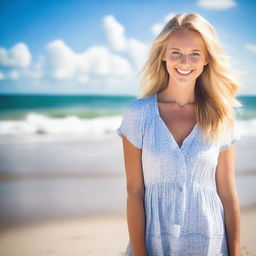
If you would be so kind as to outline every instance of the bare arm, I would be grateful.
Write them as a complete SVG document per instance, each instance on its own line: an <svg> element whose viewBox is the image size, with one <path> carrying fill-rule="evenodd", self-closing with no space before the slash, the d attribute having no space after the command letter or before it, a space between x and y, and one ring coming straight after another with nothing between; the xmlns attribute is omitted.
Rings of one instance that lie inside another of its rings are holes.
<svg viewBox="0 0 256 256"><path fill-rule="evenodd" d="M237 193L235 181L234 165L235 151L235 147L236 146L232 145L225 150L221 151L219 155L217 168L216 173L216 178L217 188L218 194L223 204L225 214L225 218L227 233L228 247L230 256L240 256L240 210L239 199Z"/></svg>
<svg viewBox="0 0 256 256"><path fill-rule="evenodd" d="M142 170L141 157L141 149L134 146L127 140L125 136L122 136L124 156L125 169L126 173L127 187L127 218L130 241L133 253L133 256L147 256L144 235L145 223L144 200L144 183Z"/></svg>

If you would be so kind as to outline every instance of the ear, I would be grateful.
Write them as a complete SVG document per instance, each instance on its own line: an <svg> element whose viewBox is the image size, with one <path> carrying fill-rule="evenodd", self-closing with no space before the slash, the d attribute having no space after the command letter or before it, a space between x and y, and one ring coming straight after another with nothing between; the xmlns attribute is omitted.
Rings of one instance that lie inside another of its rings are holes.
<svg viewBox="0 0 256 256"><path fill-rule="evenodd" d="M208 53L205 58L205 61L204 66L206 66L207 65L209 61L208 60Z"/></svg>
<svg viewBox="0 0 256 256"><path fill-rule="evenodd" d="M204 65L205 67L208 63L208 59L206 59Z"/></svg>
<svg viewBox="0 0 256 256"><path fill-rule="evenodd" d="M165 55L163 55L162 60L162 61L166 61L166 59Z"/></svg>

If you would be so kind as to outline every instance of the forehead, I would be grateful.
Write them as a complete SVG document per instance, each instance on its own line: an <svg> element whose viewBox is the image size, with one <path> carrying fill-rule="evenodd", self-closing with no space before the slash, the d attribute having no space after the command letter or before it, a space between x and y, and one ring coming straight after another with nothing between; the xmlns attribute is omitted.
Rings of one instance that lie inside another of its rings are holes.
<svg viewBox="0 0 256 256"><path fill-rule="evenodd" d="M182 49L187 50L195 50L193 49L205 50L206 48L206 46L202 37L198 32L194 31L182 30L183 31L178 31L173 33L170 37L167 43L167 49L174 48Z"/></svg>

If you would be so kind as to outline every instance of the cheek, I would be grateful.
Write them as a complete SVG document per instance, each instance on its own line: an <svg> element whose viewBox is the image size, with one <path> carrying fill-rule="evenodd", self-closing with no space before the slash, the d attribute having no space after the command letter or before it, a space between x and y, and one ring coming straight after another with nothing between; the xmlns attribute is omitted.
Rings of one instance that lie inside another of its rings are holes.
<svg viewBox="0 0 256 256"><path fill-rule="evenodd" d="M174 67L175 66L174 63L166 63L166 66L168 73L172 73L175 72Z"/></svg>
<svg viewBox="0 0 256 256"><path fill-rule="evenodd" d="M169 55L167 59L171 61L179 60L180 58L180 56L171 55L170 57Z"/></svg>
<svg viewBox="0 0 256 256"><path fill-rule="evenodd" d="M167 59L166 61L166 65L169 69L170 68L177 64L178 62L177 58L176 61L173 57L172 59Z"/></svg>
<svg viewBox="0 0 256 256"><path fill-rule="evenodd" d="M191 63L194 65L198 65L199 66L203 65L203 61L200 59L199 59L193 58L195 59L191 59Z"/></svg>

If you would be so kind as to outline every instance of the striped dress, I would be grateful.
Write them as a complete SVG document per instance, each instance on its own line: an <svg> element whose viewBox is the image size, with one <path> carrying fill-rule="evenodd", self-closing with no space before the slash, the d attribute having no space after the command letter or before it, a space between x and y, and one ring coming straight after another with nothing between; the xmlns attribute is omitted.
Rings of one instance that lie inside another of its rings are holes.
<svg viewBox="0 0 256 256"><path fill-rule="evenodd" d="M201 127L197 122L180 147L160 116L157 101L157 93L146 98L136 99L130 103L123 113L121 125L116 131L119 136L123 135L136 147L142 149L142 163L145 188L144 204L145 214L145 240L148 256L221 256L228 255L227 241L223 206L216 189L215 174L219 152L227 148L241 137L236 129L231 130L228 140L219 144L203 140ZM132 249L129 240L124 256L133 256Z"/></svg>

